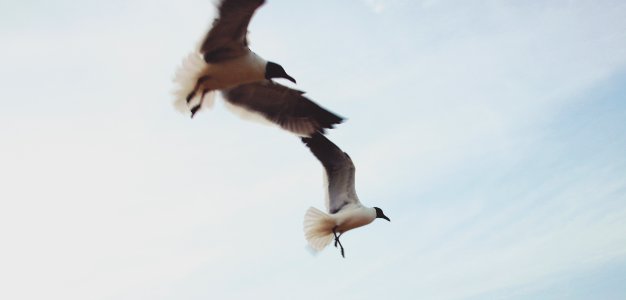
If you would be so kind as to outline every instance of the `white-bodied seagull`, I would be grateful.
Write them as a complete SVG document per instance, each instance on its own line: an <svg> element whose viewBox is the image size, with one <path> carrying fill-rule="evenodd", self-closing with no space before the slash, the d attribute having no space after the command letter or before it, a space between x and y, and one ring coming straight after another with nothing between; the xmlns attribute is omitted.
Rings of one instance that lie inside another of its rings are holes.
<svg viewBox="0 0 626 300"><path fill-rule="evenodd" d="M322 134L316 133L308 137L303 137L302 140L324 167L327 181L326 198L326 206L328 213L323 212L313 207L308 208L304 218L304 230L305 236L310 246L317 251L320 251L328 245L334 237L335 247L340 246L342 257L345 257L344 249L339 239L342 234L352 229L369 224L377 218L381 218L390 221L379 207L366 207L360 203L355 190L355 167L350 157Z"/></svg>
<svg viewBox="0 0 626 300"><path fill-rule="evenodd" d="M224 97L229 103L251 112L259 114L269 121L277 124L287 130L302 136L308 136L317 131L321 132L343 121L343 118L325 109L303 96L304 93L273 82L271 78L284 78L296 83L295 79L289 75L279 64L265 60L249 49L247 39L247 28L254 13L266 0L221 0L218 5L219 16L214 20L211 28L197 50L188 55L179 69L174 80L179 85L176 94L176 106L181 110L191 113L192 118L201 107L211 107L214 97L214 91L221 90Z"/></svg>

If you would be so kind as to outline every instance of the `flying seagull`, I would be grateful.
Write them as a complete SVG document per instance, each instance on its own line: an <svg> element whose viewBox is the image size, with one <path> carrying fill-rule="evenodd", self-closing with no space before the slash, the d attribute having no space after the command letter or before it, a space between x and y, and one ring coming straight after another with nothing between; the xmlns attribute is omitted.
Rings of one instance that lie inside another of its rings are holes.
<svg viewBox="0 0 626 300"><path fill-rule="evenodd" d="M339 239L342 234L352 229L369 224L377 218L381 218L390 221L379 207L367 207L361 204L356 194L355 187L355 168L350 157L322 134L316 133L308 137L303 137L302 140L324 167L326 172L327 186L326 206L328 214L310 206L304 217L304 228L305 236L310 246L319 252L328 245L334 237L335 247L340 246L342 256L345 258L344 249Z"/></svg>
<svg viewBox="0 0 626 300"><path fill-rule="evenodd" d="M213 103L215 91L220 90L227 102L246 111L255 113L287 130L302 136L307 136L318 131L322 132L342 122L343 118L325 109L303 96L304 92L292 89L272 81L271 78L283 78L296 83L295 79L286 73L282 66L262 58L248 48L247 28L254 13L266 0L221 0L218 5L219 16L213 21L213 25L197 49L185 58L174 79L178 86L175 105L182 111L190 112L192 118L201 107L210 107Z"/></svg>

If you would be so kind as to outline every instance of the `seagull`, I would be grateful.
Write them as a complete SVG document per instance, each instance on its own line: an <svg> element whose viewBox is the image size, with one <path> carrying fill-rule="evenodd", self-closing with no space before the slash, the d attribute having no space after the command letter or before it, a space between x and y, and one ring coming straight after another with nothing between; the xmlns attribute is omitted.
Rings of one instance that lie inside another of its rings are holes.
<svg viewBox="0 0 626 300"><path fill-rule="evenodd" d="M325 168L327 188L326 206L328 214L314 207L310 207L305 214L303 223L305 236L310 246L316 251L320 251L328 245L334 237L335 247L340 246L342 257L346 258L344 249L339 239L342 234L348 231L372 223L377 217L390 221L379 207L368 207L361 204L355 190L355 167L350 157L322 134L316 133L308 137L300 138Z"/></svg>
<svg viewBox="0 0 626 300"><path fill-rule="evenodd" d="M284 129L301 136L309 136L315 132L323 132L342 122L343 118L323 108L304 96L304 92L293 89L272 81L273 78L283 78L296 83L295 79L286 73L281 65L264 59L249 49L247 38L247 28L254 13L266 0L221 0L218 5L219 16L213 21L213 25L197 49L186 57L177 72L174 81L177 85L175 107L184 112L191 112L192 118L200 108L213 106L214 92L220 90L227 102L247 112L259 114L265 119L280 126Z"/></svg>

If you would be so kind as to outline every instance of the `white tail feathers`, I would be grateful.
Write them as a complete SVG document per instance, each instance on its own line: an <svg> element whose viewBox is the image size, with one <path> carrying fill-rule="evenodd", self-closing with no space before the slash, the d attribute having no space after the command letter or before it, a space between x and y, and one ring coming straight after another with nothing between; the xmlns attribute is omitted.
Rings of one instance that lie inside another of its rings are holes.
<svg viewBox="0 0 626 300"><path fill-rule="evenodd" d="M305 236L310 246L316 251L320 251L328 245L333 239L333 227L336 225L334 219L329 215L313 207L310 207L305 214L303 223Z"/></svg>
<svg viewBox="0 0 626 300"><path fill-rule="evenodd" d="M190 108L199 103L200 99L201 93L197 93L188 105L186 97L193 91L198 79L207 66L200 54L192 52L184 59L181 66L177 70L173 80L176 85L176 89L172 92L175 98L174 106L178 111L186 113L190 111ZM212 107L214 102L215 92L213 91L206 94L203 99L202 108L208 108Z"/></svg>

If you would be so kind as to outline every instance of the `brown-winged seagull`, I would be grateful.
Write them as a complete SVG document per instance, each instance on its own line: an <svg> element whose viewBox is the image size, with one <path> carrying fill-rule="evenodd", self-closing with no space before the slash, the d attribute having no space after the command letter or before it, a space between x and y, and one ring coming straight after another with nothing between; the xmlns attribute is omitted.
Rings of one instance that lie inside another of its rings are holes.
<svg viewBox="0 0 626 300"><path fill-rule="evenodd" d="M327 181L326 202L327 213L313 207L308 208L304 218L304 228L305 236L310 246L317 251L320 251L328 245L334 237L335 247L340 246L342 256L345 257L344 249L339 239L342 234L352 229L369 224L377 218L381 218L390 221L379 207L368 207L361 204L355 190L355 167L350 157L322 134L316 133L308 137L303 137L302 140L324 167Z"/></svg>
<svg viewBox="0 0 626 300"><path fill-rule="evenodd" d="M226 101L247 111L259 114L269 121L277 124L287 130L302 136L308 136L317 131L321 132L342 122L343 118L325 109L303 96L304 92L298 91L274 82L271 78L284 78L296 82L279 64L265 60L249 49L247 39L247 28L254 13L266 0L221 0L218 5L219 16L214 20L213 25L196 51L188 55L179 69L174 80L179 85L176 94L176 105L181 111L191 112L192 118L201 107L209 107L213 104L214 91L221 90Z"/></svg>

